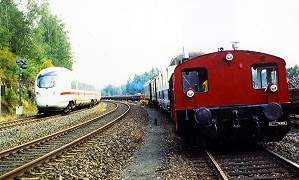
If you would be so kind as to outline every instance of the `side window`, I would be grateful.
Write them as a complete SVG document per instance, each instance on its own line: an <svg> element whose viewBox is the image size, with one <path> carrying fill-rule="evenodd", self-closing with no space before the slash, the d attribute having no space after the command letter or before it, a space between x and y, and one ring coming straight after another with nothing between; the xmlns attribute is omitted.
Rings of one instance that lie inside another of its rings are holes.
<svg viewBox="0 0 299 180"><path fill-rule="evenodd" d="M73 80L71 83L71 89L76 89L76 81Z"/></svg>
<svg viewBox="0 0 299 180"><path fill-rule="evenodd" d="M190 88L194 90L194 92L199 93L208 91L208 84L207 69L203 67L202 68L190 69L183 69L182 72L182 81L183 91L185 91Z"/></svg>
<svg viewBox="0 0 299 180"><path fill-rule="evenodd" d="M278 84L278 79L277 64L275 63L269 63L265 64L253 64L251 68L252 74L252 87L255 89L264 89L271 83Z"/></svg>

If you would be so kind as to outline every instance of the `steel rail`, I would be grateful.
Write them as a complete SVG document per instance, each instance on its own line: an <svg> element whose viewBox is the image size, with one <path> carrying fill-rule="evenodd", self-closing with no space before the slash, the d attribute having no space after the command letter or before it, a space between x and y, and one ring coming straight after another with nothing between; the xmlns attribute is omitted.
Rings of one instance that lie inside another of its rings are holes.
<svg viewBox="0 0 299 180"><path fill-rule="evenodd" d="M32 117L27 117L23 119L18 119L5 121L0 123L0 130L7 129L12 127L19 126L35 122L47 120L48 118L52 118L59 117L64 115L66 114L56 114L48 116L41 118L33 118L40 115L30 116ZM84 109L80 109L80 110L69 112L71 113L75 113L80 112L86 110Z"/></svg>
<svg viewBox="0 0 299 180"><path fill-rule="evenodd" d="M217 172L221 179L227 180L231 178L235 179L241 178L237 176L247 176L243 178L250 179L266 179L271 178L275 175L275 179L282 178L298 178L299 165L272 151L258 144L258 151L252 151L255 153L247 155L246 151L242 151L235 154L234 153L227 155L221 155L215 158L213 156L209 151L205 150L205 152L211 161L213 165L217 170ZM218 157L221 160L217 162ZM254 175L258 175L257 177Z"/></svg>
<svg viewBox="0 0 299 180"><path fill-rule="evenodd" d="M217 170L218 174L220 175L223 180L227 180L229 179L220 166L212 155L208 150L205 150L205 152L211 161L214 166Z"/></svg>
<svg viewBox="0 0 299 180"><path fill-rule="evenodd" d="M290 160L278 154L271 150L264 147L262 147L263 149L276 157L280 159L284 162L293 167L294 168L298 169L299 171L299 165L297 163L293 162Z"/></svg>
<svg viewBox="0 0 299 180"><path fill-rule="evenodd" d="M130 111L131 107L127 104L125 104L128 108L125 112L110 122L100 128L93 131L79 138L74 141L63 146L49 153L44 155L41 157L16 169L5 174L1 176L0 175L0 180L3 179L12 179L17 176L22 174L26 171L33 168L42 163L54 158L59 155L73 147L87 140L98 133L103 131L109 128L115 124Z"/></svg>
<svg viewBox="0 0 299 180"><path fill-rule="evenodd" d="M0 158L3 157L7 156L10 154L17 152L35 145L41 143L45 142L49 140L67 133L74 130L78 128L86 125L93 122L94 121L107 115L110 114L115 111L118 107L118 104L115 108L99 116L88 121L84 122L72 127L66 129L49 135L45 136L29 142L14 147L0 152Z"/></svg>
<svg viewBox="0 0 299 180"><path fill-rule="evenodd" d="M43 118L31 118L33 117L29 118L15 120L8 122L0 124L0 130L6 129L18 126L26 125L27 124L36 122L43 121L49 117ZM52 116L52 118L54 117L56 116Z"/></svg>
<svg viewBox="0 0 299 180"><path fill-rule="evenodd" d="M29 119L31 118L25 118L23 119L18 119L5 121L0 123L0 130L15 126L20 125L22 125L24 122L24 121L27 122L33 121Z"/></svg>

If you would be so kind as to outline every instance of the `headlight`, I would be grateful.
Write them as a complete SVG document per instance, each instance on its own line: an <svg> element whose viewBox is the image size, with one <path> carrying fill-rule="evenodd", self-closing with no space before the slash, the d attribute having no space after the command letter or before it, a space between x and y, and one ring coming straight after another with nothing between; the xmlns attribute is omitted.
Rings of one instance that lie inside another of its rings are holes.
<svg viewBox="0 0 299 180"><path fill-rule="evenodd" d="M229 61L233 60L233 55L231 53L227 53L229 54L226 54L225 58L228 62Z"/></svg>
<svg viewBox="0 0 299 180"><path fill-rule="evenodd" d="M276 120L280 118L282 114L282 108L279 104L275 103L270 103L264 107L264 113L267 118L272 121Z"/></svg>
<svg viewBox="0 0 299 180"><path fill-rule="evenodd" d="M193 97L195 93L194 92L192 89L188 89L186 92L186 94L189 98Z"/></svg>
<svg viewBox="0 0 299 180"><path fill-rule="evenodd" d="M276 84L272 84L270 87L271 92L276 92L278 90L278 86Z"/></svg>
<svg viewBox="0 0 299 180"><path fill-rule="evenodd" d="M264 92L267 92L268 88L271 92L275 92L279 89L278 88L277 84L271 83L266 86L268 87L266 87Z"/></svg>
<svg viewBox="0 0 299 180"><path fill-rule="evenodd" d="M211 119L211 114L210 110L204 107L202 108L196 109L194 110L195 112L194 116L197 123L201 125L205 125L209 123Z"/></svg>

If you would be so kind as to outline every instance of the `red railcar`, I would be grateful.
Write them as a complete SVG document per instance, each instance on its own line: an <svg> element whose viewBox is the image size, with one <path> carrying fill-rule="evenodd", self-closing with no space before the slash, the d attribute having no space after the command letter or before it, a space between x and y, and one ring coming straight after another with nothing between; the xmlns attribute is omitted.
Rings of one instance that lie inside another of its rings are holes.
<svg viewBox="0 0 299 180"><path fill-rule="evenodd" d="M263 53L250 51L236 50L230 51L221 51L203 55L190 59L186 60L175 68L174 72L169 81L169 88L171 103L171 116L181 137L189 143L203 144L207 142L262 142L279 141L287 134L291 127L290 116L290 104L286 74L285 61L278 57Z"/></svg>

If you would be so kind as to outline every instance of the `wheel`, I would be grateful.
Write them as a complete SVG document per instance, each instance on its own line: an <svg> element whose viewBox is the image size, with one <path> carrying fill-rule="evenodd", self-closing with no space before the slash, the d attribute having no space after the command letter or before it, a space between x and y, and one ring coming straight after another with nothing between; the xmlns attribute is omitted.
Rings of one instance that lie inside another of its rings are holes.
<svg viewBox="0 0 299 180"><path fill-rule="evenodd" d="M90 108L91 106L92 108L95 104L94 100L91 100Z"/></svg>
<svg viewBox="0 0 299 180"><path fill-rule="evenodd" d="M63 111L63 113L68 113L75 109L75 106L73 102L69 102L69 104L67 106Z"/></svg>

